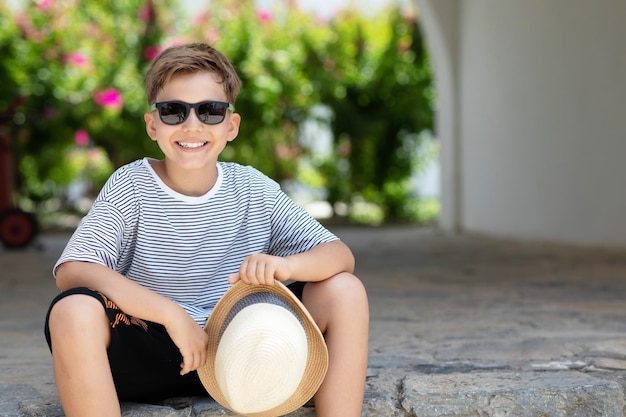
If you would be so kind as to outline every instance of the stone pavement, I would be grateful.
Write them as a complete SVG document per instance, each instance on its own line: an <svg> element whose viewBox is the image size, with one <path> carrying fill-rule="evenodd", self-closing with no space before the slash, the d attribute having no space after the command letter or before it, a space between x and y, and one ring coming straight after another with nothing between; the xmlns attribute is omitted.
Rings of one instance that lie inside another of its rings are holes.
<svg viewBox="0 0 626 417"><path fill-rule="evenodd" d="M371 315L370 357L363 416L431 417L456 416L595 416L624 417L626 376L626 250L593 249L514 242L467 236L449 237L431 229L410 227L340 228L333 230L355 251L358 273L369 291ZM50 356L42 334L43 318L49 302L56 292L50 270L69 236L65 235L47 235L40 237L40 250L0 251L0 416L63 416L54 387ZM208 399L180 398L161 404L123 404L123 415L138 417L211 416L231 415ZM291 416L312 417L315 410L305 406Z"/></svg>

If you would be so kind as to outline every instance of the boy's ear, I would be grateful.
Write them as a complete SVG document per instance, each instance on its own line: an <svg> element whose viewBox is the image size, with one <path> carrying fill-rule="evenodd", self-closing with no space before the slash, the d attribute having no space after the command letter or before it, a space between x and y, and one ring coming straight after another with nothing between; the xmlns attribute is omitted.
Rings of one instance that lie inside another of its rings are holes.
<svg viewBox="0 0 626 417"><path fill-rule="evenodd" d="M228 132L227 141L229 142L235 139L238 135L241 118L241 116L240 115L236 113L232 113L229 118L228 123Z"/></svg>
<svg viewBox="0 0 626 417"><path fill-rule="evenodd" d="M149 137L154 141L156 140L156 129L154 112L144 113L144 118L146 125L146 130Z"/></svg>

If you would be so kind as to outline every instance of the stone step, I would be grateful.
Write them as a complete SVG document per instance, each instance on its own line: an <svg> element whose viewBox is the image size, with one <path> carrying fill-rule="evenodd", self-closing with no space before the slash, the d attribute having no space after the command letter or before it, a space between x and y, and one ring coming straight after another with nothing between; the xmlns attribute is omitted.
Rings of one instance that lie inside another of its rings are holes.
<svg viewBox="0 0 626 417"><path fill-rule="evenodd" d="M624 417L624 388L616 382L596 378L580 372L503 372L499 371L441 374L409 374L398 380L392 375L381 372L375 377L380 380L371 384L381 386L386 385L385 394L380 391L377 399L365 402L364 416L462 417L597 417ZM393 388L394 380L397 385Z"/></svg>
<svg viewBox="0 0 626 417"><path fill-rule="evenodd" d="M573 371L476 372L439 374L426 374L414 373L403 375L398 369L378 371L376 375L369 375L362 416L373 417L583 417L624 417L624 390L620 384ZM210 399L194 398L176 398L159 405L124 403L122 409L124 417L202 417L235 416ZM0 416L7 417L64 416L58 403L45 402L37 391L26 385L0 385ZM288 416L291 417L315 417L314 408L304 407Z"/></svg>

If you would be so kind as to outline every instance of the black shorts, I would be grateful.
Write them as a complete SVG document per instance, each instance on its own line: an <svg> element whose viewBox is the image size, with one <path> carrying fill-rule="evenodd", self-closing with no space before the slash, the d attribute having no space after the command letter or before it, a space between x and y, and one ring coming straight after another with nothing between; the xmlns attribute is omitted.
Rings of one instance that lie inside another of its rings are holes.
<svg viewBox="0 0 626 417"><path fill-rule="evenodd" d="M115 386L120 401L131 401L152 402L178 396L208 396L195 371L180 376L181 353L161 324L135 318L127 315L102 293L83 287L68 290L61 293L52 301L45 322L45 336L51 350L51 340L48 322L50 311L56 302L69 295L80 294L91 296L99 300L105 310L111 325L111 343L107 352ZM287 287L301 300L305 282L294 282Z"/></svg>

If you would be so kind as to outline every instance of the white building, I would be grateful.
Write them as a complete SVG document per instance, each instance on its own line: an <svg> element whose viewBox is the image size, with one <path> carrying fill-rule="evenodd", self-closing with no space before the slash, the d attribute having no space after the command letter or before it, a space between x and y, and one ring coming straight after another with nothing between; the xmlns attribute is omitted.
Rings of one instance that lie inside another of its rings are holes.
<svg viewBox="0 0 626 417"><path fill-rule="evenodd" d="M447 231L476 233L508 238L592 245L626 247L626 59L626 0L415 0L419 8L423 26L433 57L438 96L437 135L440 140L442 211L439 225Z"/></svg>

